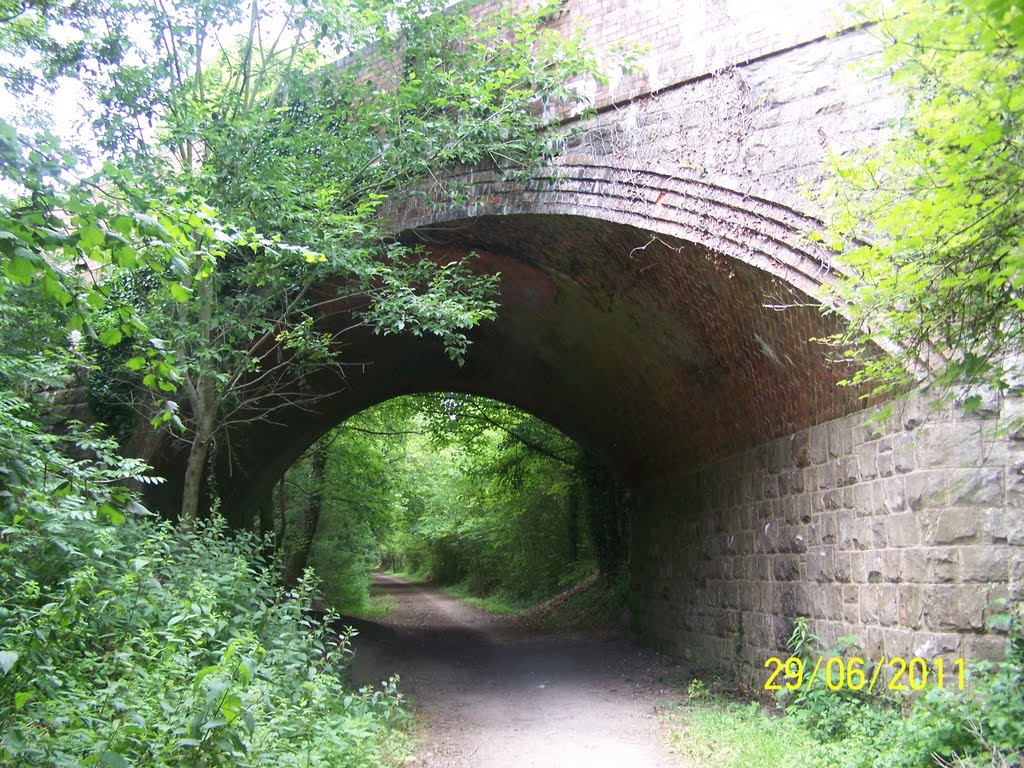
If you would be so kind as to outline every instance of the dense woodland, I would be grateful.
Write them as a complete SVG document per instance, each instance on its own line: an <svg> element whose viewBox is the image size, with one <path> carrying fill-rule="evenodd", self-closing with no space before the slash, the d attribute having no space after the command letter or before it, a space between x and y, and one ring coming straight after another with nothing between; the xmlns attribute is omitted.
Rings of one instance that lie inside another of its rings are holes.
<svg viewBox="0 0 1024 768"><path fill-rule="evenodd" d="M288 557L287 579L297 578L308 563L324 578L324 597L339 610L365 609L369 571L380 564L444 585L456 586L469 595L487 599L490 605L510 609L534 605L596 572L621 591L628 550L629 492L595 456L546 423L510 406L486 399L447 394L399 398L352 418L313 446L279 483L275 534Z"/></svg>
<svg viewBox="0 0 1024 768"><path fill-rule="evenodd" d="M381 566L437 581L503 610L522 610L596 573L604 604L621 605L629 542L630 494L598 457L542 421L505 404L452 392L387 401L336 426L279 479L271 502L250 512L247 530L228 530L217 509L215 459L232 427L290 406L317 407L306 378L345 370L344 334L354 328L435 336L453 361L473 354L469 332L501 311L496 282L459 263L438 264L381 235L374 215L391 193L447 166L483 163L517 175L558 152L558 133L545 123L546 108L576 98L566 85L578 75L629 66L637 51L598 65L579 40L560 38L542 25L557 3L475 20L431 0L157 0L43 0L0 3L0 83L9 106L0 126L0 760L10 766L379 766L402 759L404 710L397 682L356 691L345 681L350 642L333 612L386 611L368 601L368 573ZM816 202L828 218L828 242L849 267L827 303L851 320L848 332L829 341L860 366L854 381L888 394L921 380L972 407L989 391L1016 392L1024 311L1024 11L1012 0L902 0L892 8L863 10L886 50L880 63L908 101L884 143L830 159L830 179ZM1024 640L1015 604L990 619L1010 640L1006 664L976 669L968 693L930 692L911 705L849 694L783 699L784 719L710 699L704 682L690 683L686 745L706 737L723 765L1024 766ZM188 469L177 513L163 518L145 507L145 488L162 482L142 461L124 456L124 442L141 429L164 430L187 451ZM82 391L102 423L76 421L62 403ZM816 654L816 638L798 620L790 649L796 656ZM329 333L317 320L341 305L351 322ZM327 276L344 278L328 302L317 289ZM871 341L880 334L895 342L883 357ZM721 744L723 733L750 742Z"/></svg>

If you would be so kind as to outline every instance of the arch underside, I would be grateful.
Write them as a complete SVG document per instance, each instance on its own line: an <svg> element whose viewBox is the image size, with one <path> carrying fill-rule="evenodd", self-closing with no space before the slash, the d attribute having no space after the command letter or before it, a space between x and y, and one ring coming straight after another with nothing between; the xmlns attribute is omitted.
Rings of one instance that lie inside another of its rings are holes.
<svg viewBox="0 0 1024 768"><path fill-rule="evenodd" d="M850 371L829 361L830 350L815 341L840 329L838 317L823 314L813 296L825 273L822 260L807 250L801 229L807 226L791 208L699 181L650 172L644 179L628 169L619 176L583 163L586 178L559 173L545 184L525 184L477 177L469 203L457 209L421 208L420 198L408 197L398 219L413 225L397 237L446 261L475 253L474 269L501 274L499 320L474 329L464 368L448 360L437 341L356 331L345 335L346 378L322 375L311 384L324 394L315 412L298 410L231 436L230 459L217 474L224 508L249 507L266 497L274 481L314 440L345 418L367 407L402 394L442 390L484 395L508 402L540 416L605 457L627 482L640 487L863 407L857 392L836 385ZM156 460L158 470L181 463L180 451L165 447ZM344 323L347 318L336 315L326 323Z"/></svg>

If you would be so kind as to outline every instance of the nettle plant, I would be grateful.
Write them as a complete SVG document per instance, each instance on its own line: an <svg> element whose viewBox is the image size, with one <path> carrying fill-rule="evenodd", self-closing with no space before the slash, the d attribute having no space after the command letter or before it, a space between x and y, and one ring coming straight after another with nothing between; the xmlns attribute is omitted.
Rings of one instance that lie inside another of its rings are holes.
<svg viewBox="0 0 1024 768"><path fill-rule="evenodd" d="M913 698L894 695L881 686L872 693L865 687L852 691L847 685L831 691L820 678L811 690L802 689L790 700L783 696L787 714L811 734L823 750L813 759L842 765L902 768L1005 766L1024 766L1024 630L1021 623L1021 607L1004 599L992 602L995 611L987 623L990 630L1005 633L1008 641L1005 661L995 663L980 661L969 663L963 689L948 682L941 687L934 682ZM857 648L856 637L842 638L834 647L823 650L806 617L797 617L787 648L811 670L820 658L849 657ZM864 673L870 677L874 670L867 668Z"/></svg>
<svg viewBox="0 0 1024 768"><path fill-rule="evenodd" d="M69 568L57 589L29 581L6 604L2 635L0 702L4 724L0 752L6 765L306 765L308 760L374 767L388 748L388 729L401 701L392 679L377 691L352 692L344 685L343 665L350 651L347 635L306 617L316 583L306 579L291 593L283 593L257 558L258 542L249 537L231 538L215 523L184 533L161 524L133 519L114 529L98 527L77 542L90 545L92 556Z"/></svg>

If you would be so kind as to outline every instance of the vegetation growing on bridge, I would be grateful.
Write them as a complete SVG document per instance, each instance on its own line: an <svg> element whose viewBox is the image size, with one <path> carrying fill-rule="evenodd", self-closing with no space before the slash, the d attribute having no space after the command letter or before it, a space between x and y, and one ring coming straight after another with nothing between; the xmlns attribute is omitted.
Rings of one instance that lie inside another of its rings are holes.
<svg viewBox="0 0 1024 768"><path fill-rule="evenodd" d="M855 323L834 341L862 364L853 380L871 382L883 393L899 391L921 377L937 382L941 388L968 397L969 406L981 402L974 385L1005 392L1019 386L1019 355L1024 335L1024 189L1021 158L1024 152L1024 8L1009 0L905 0L865 4L862 12L886 47L879 66L892 72L892 85L906 97L906 110L886 140L833 160L834 179L822 194L839 258L854 271L838 283L835 296ZM900 345L898 354L881 354L871 342L880 333Z"/></svg>

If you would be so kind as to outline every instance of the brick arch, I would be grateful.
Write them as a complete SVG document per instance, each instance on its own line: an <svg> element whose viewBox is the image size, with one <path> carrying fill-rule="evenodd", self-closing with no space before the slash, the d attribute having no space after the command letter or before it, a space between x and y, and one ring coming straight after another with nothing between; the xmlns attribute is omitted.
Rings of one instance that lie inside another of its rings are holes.
<svg viewBox="0 0 1024 768"><path fill-rule="evenodd" d="M497 169L470 169L445 177L444 182L416 188L388 206L384 212L394 230L415 230L486 215L532 214L581 216L621 224L686 241L767 272L817 300L822 285L830 282L836 267L829 252L807 236L822 231L821 220L803 211L808 204L778 190L767 190L745 180L678 167L637 164L610 156L574 154L559 157L546 167L529 172L527 180L507 178Z"/></svg>
<svg viewBox="0 0 1024 768"><path fill-rule="evenodd" d="M473 170L445 183L462 183L463 204L439 206L440 190L417 189L385 211L398 238L425 247L442 260L477 253L477 269L502 274L500 320L476 329L465 368L450 363L431 340L358 334L347 337L346 359L368 367L344 381L325 378L314 384L326 395L318 413L281 414L277 424L253 427L232 439L232 465L217 482L226 507L249 508L302 450L328 429L359 410L393 396L429 390L452 390L494 397L533 412L600 453L637 488L694 469L766 441L860 409L859 394L835 385L848 372L830 362L825 347L810 341L838 330L838 319L821 314L815 295L831 274L828 260L805 235L819 223L764 193L679 170L643 169L592 157L566 157L528 181L509 181L492 172ZM158 469L173 478L179 473L180 454L164 453ZM326 323L345 322L330 312Z"/></svg>

